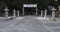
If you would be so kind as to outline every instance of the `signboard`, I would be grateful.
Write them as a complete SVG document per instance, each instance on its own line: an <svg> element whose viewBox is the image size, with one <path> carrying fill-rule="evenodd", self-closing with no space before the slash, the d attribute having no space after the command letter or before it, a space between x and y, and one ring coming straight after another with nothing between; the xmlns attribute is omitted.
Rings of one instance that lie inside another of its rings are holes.
<svg viewBox="0 0 60 32"><path fill-rule="evenodd" d="M23 4L23 7L37 7L37 4Z"/></svg>

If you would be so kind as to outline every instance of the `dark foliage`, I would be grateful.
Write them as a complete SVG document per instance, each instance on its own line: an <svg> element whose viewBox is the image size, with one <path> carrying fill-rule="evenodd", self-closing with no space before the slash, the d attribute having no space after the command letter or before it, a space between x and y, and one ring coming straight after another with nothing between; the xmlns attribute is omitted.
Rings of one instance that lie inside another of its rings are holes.
<svg viewBox="0 0 60 32"><path fill-rule="evenodd" d="M10 10L10 12L9 10L10 14L13 9L20 10L22 10L23 4L38 4L38 10L41 11L39 10L44 10L45 8L48 9L48 5L51 5L57 8L58 6L59 4L60 6L60 0L56 1L52 0L0 0L0 15L3 15L4 10L3 12L3 10L7 5Z"/></svg>

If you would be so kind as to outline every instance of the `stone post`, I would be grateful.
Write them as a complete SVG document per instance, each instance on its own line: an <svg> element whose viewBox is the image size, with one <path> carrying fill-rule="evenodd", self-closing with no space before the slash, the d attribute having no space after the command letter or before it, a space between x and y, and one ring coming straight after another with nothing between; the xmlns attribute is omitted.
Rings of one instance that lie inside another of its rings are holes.
<svg viewBox="0 0 60 32"><path fill-rule="evenodd" d="M43 10L41 10L41 17L43 17Z"/></svg>
<svg viewBox="0 0 60 32"><path fill-rule="evenodd" d="M14 8L13 13L13 17L16 17L16 10Z"/></svg>
<svg viewBox="0 0 60 32"><path fill-rule="evenodd" d="M17 16L19 17L19 9L17 12Z"/></svg>
<svg viewBox="0 0 60 32"><path fill-rule="evenodd" d="M45 13L44 17L47 17L47 10L45 8Z"/></svg>
<svg viewBox="0 0 60 32"><path fill-rule="evenodd" d="M36 6L36 17L38 14L38 8Z"/></svg>

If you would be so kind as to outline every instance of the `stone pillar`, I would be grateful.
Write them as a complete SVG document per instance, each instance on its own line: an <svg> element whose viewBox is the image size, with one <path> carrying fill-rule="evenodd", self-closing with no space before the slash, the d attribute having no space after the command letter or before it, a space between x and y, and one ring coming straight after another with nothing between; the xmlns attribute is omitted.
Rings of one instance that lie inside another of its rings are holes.
<svg viewBox="0 0 60 32"><path fill-rule="evenodd" d="M24 7L22 8L23 10L23 17L24 15Z"/></svg>
<svg viewBox="0 0 60 32"><path fill-rule="evenodd" d="M8 18L8 12L9 10L6 6L4 10L5 12L5 17Z"/></svg>
<svg viewBox="0 0 60 32"><path fill-rule="evenodd" d="M36 6L36 15L38 15L38 10Z"/></svg>
<svg viewBox="0 0 60 32"><path fill-rule="evenodd" d="M14 8L13 13L13 17L16 17L16 10Z"/></svg>
<svg viewBox="0 0 60 32"><path fill-rule="evenodd" d="M47 17L47 10L45 8L45 12L44 15L45 13L44 17Z"/></svg>
<svg viewBox="0 0 60 32"><path fill-rule="evenodd" d="M19 9L17 12L17 16L19 17Z"/></svg>
<svg viewBox="0 0 60 32"><path fill-rule="evenodd" d="M43 10L41 10L41 17L43 17Z"/></svg>

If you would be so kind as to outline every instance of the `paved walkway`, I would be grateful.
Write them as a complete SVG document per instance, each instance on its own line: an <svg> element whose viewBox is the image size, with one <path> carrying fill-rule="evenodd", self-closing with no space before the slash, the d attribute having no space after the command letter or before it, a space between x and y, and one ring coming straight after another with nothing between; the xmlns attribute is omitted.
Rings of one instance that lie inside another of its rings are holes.
<svg viewBox="0 0 60 32"><path fill-rule="evenodd" d="M47 30L42 24L39 20L33 18L35 17L32 16L25 16L24 19L23 19L19 22L13 27L12 28L10 31L7 32L50 32L48 31Z"/></svg>

